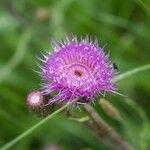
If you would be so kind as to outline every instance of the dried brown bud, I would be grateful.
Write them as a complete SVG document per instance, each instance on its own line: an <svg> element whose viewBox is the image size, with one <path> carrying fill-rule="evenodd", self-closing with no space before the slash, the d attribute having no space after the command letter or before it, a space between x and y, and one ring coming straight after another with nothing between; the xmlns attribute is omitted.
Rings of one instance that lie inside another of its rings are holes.
<svg viewBox="0 0 150 150"><path fill-rule="evenodd" d="M117 120L121 120L121 117L119 111L108 101L103 98L101 98L99 102L99 103L104 111L111 117Z"/></svg>
<svg viewBox="0 0 150 150"><path fill-rule="evenodd" d="M45 21L49 18L49 14L47 9L42 8L38 8L40 9L37 9L36 13L35 11L35 16L38 21Z"/></svg>

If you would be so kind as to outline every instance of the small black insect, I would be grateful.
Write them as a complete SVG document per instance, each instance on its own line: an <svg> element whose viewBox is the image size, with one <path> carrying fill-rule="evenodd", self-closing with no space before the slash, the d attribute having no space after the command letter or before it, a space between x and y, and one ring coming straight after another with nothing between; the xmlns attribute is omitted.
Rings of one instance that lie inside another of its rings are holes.
<svg viewBox="0 0 150 150"><path fill-rule="evenodd" d="M112 64L114 69L118 71L119 71L118 66L116 63L114 63Z"/></svg>

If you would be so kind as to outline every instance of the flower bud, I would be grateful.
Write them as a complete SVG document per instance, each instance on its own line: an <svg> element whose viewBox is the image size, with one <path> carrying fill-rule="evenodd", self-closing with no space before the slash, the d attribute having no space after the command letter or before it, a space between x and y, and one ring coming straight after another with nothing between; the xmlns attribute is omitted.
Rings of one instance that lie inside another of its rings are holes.
<svg viewBox="0 0 150 150"><path fill-rule="evenodd" d="M119 121L120 119L121 121L121 117L119 111L116 109L118 108L116 108L108 101L103 98L101 98L99 102L99 104L100 104L102 109L107 113L107 115Z"/></svg>
<svg viewBox="0 0 150 150"><path fill-rule="evenodd" d="M55 105L46 105L48 101L48 96L41 95L43 94L40 91L34 90L35 91L31 91L27 96L27 106L29 110L30 111L34 114L39 117L45 117L47 116L55 110Z"/></svg>
<svg viewBox="0 0 150 150"><path fill-rule="evenodd" d="M40 9L37 9L35 13L35 17L38 21L42 22L48 20L49 16L48 10L43 8L38 8Z"/></svg>

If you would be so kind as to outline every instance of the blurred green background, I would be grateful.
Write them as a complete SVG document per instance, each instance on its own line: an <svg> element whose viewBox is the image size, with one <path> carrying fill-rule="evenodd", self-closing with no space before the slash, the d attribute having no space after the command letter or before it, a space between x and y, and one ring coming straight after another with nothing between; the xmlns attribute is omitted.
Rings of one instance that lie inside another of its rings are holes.
<svg viewBox="0 0 150 150"><path fill-rule="evenodd" d="M150 59L150 1L148 0L87 0L25 0L1 0L0 3L0 86L0 147L42 119L34 116L30 113L26 107L26 94L32 89L40 88L39 84L41 81L39 75L32 71L38 69L36 62L36 56L40 56L45 49L51 51L50 41L52 38L59 39L63 39L64 35L72 33L82 36L89 35L94 38L97 37L101 47L105 46L106 53L110 52L111 61L116 63L119 67L119 74L136 67L149 63ZM104 119L119 132L121 136L139 149L146 150L150 150L150 75L150 71L145 71L119 82L118 85L118 91L123 94L128 96L127 98L120 96L107 94L106 97L120 112L122 118L121 122L114 120L97 104L94 106ZM87 129L82 127L78 123L68 120L68 118L61 114L56 116L30 135L9 149L12 150L43 150L48 145L58 145L63 150L106 150L109 148L98 140ZM79 110L73 109L78 112L82 115Z"/></svg>

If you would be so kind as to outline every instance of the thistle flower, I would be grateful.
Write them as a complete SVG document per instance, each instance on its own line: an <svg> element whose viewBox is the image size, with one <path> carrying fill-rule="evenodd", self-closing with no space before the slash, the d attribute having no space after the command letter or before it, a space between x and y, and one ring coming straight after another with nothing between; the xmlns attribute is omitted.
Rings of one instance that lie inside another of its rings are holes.
<svg viewBox="0 0 150 150"><path fill-rule="evenodd" d="M44 117L48 115L53 111L55 110L55 105L46 106L46 105L48 101L47 97L43 95L42 94L40 91L34 90L30 92L27 96L27 106L29 110L35 114L35 115L40 117Z"/></svg>
<svg viewBox="0 0 150 150"><path fill-rule="evenodd" d="M42 78L47 82L42 84L43 89L42 93L46 95L56 91L58 93L53 98L49 100L49 103L66 102L73 100L74 98L81 97L84 102L89 102L93 101L98 93L111 92L115 91L114 85L111 81L115 73L113 66L109 61L108 55L105 55L103 48L100 48L97 41L93 42L87 38L78 41L76 37L73 37L70 41L67 37L63 43L57 43L59 42L54 43L53 47L54 51L45 55L43 59L41 59L43 63L42 65L41 72Z"/></svg>

